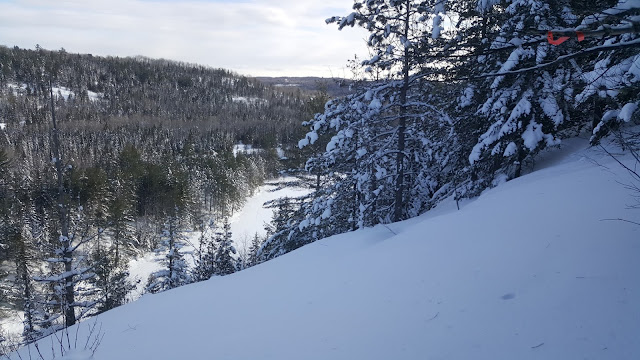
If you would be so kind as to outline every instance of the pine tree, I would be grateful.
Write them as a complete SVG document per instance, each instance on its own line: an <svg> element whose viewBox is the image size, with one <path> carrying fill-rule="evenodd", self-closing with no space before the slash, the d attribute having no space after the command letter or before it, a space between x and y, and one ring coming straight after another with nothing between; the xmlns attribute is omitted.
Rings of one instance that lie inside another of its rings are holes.
<svg viewBox="0 0 640 360"><path fill-rule="evenodd" d="M148 280L146 288L146 292L156 293L175 288L186 284L190 282L190 278L188 272L188 267L183 255L180 250L186 245L183 224L177 214L177 210L167 216L162 233L161 242L161 246L158 252L162 256L163 269L157 271L151 274Z"/></svg>
<svg viewBox="0 0 640 360"><path fill-rule="evenodd" d="M627 91L637 80L632 65L638 54L625 44L636 38L636 34L613 35L589 39L579 42L572 40L556 46L547 43L547 30L574 29L586 32L598 28L631 26L629 3L623 0L615 7L599 13L594 4L590 5L593 15L586 15L586 8L575 2L535 0L483 1L458 1L456 10L462 18L445 55L451 56L455 77L467 79L459 92L455 116L466 129L462 131L461 145L470 165L462 191L468 196L475 196L485 188L521 175L528 163L530 169L536 156L541 150L558 144L563 137L574 136L580 132L594 128L592 141L596 141L609 127L630 120L623 115L632 114L638 101L637 92ZM598 51L603 43L610 47L605 51ZM608 7L604 2L597 5L601 9Z"/></svg>
<svg viewBox="0 0 640 360"><path fill-rule="evenodd" d="M468 115L460 115L469 118L480 115L481 122L476 122L478 140L469 153L469 161L479 189L491 185L495 178L503 177L507 179L521 176L523 163L545 147L558 144L557 135L568 119L565 110L571 98L570 92L560 93L558 89L567 88L575 77L573 69L568 65L513 75L491 77L468 85L459 101L461 109L469 109ZM539 41L540 33L528 29L544 29L570 27L576 19L557 2L548 2L537 0L519 0L499 3L487 2L493 6L478 7L478 17L491 19L491 25L483 20L482 26L474 27L473 31L482 33L483 41L477 45L474 52L482 54L472 59L475 63L471 74L480 74L488 72L505 73L520 67L533 67L559 55L558 49L547 43Z"/></svg>
<svg viewBox="0 0 640 360"><path fill-rule="evenodd" d="M224 217L222 231L216 234L215 243L215 254L214 263L215 261L214 275L218 275L220 276L232 274L236 271L235 261L233 257L236 253L235 247L233 246L232 235L229 222L228 217Z"/></svg>
<svg viewBox="0 0 640 360"><path fill-rule="evenodd" d="M256 265L260 263L260 261L258 255L263 241L261 240L257 232L252 239L248 252L247 267L251 267Z"/></svg>
<svg viewBox="0 0 640 360"><path fill-rule="evenodd" d="M207 280L213 276L216 268L215 257L216 253L215 230L215 222L211 220L209 221L205 221L200 230L201 234L199 238L199 246L197 252L197 256L195 259L195 265L191 276L194 281L202 281Z"/></svg>
<svg viewBox="0 0 640 360"><path fill-rule="evenodd" d="M412 84L411 74L426 65L418 49L428 47L430 37L437 38L442 29L440 12L444 12L443 1L384 0L356 0L353 6L354 12L345 17L334 17L327 20L328 23L337 23L340 28L357 25L366 29L370 34L367 44L374 55L371 59L363 62L367 72L386 73L390 80L384 87L374 87L364 95L364 99L351 99L360 102L367 100L367 104L356 109L361 119L365 117L369 120L378 121L376 125L368 125L365 129L370 131L362 136L356 133L345 132L343 136L354 138L355 144L352 150L361 156L366 151L365 144L372 137L393 145L383 150L387 157L394 157L394 164L388 173L393 179L392 221L399 221L406 218L407 184L406 171L409 166L406 154L407 128L414 119L415 106L421 107L420 103L414 104L409 97ZM340 113L345 115L339 106L328 110L324 114ZM322 124L323 118L314 123L314 130L326 125ZM431 15L435 18L430 24L427 20ZM427 36L429 29L432 36ZM359 106L353 102L349 105ZM387 164L382 168L390 168ZM317 136L312 134L314 141Z"/></svg>
<svg viewBox="0 0 640 360"><path fill-rule="evenodd" d="M135 246L133 242L135 237L133 223L133 205L134 195L131 187L125 179L114 179L111 185L113 195L110 199L107 212L108 224L107 228L113 245L113 259L115 267L119 267L126 257L122 255L129 255L135 252Z"/></svg>
<svg viewBox="0 0 640 360"><path fill-rule="evenodd" d="M591 143L595 145L605 136L625 125L631 123L640 105L640 57L635 43L640 37L640 26L637 19L638 5L630 0L609 0L598 3L599 9L587 7L575 1L571 2L574 11L585 15L577 28L585 32L597 30L604 31L604 36L589 40L585 40L592 49L606 45L607 49L600 50L589 62L578 62L581 74L575 97L575 106L584 120L591 123ZM613 34L612 29L632 29L626 34Z"/></svg>
<svg viewBox="0 0 640 360"><path fill-rule="evenodd" d="M3 209L9 211L10 216L2 218L3 229L8 241L7 246L13 252L12 256L15 267L15 279L12 283L12 287L7 291L10 295L10 301L24 313L22 338L24 343L30 343L48 334L43 303L39 288L33 279L38 273L38 249L36 245L41 235L41 228L34 211L33 200L28 191L30 180L13 176L10 187L12 198L4 197L9 201Z"/></svg>
<svg viewBox="0 0 640 360"><path fill-rule="evenodd" d="M74 285L76 284L76 279L74 279L78 272L75 268L74 259L74 250L77 249L71 237L69 221L70 223L69 205L67 197L64 180L64 165L61 156L62 156L59 133L55 113L55 108L53 90L53 79L58 73L60 65L50 59L47 65L49 77L48 82L52 128L52 147L56 172L57 186L57 194L59 226L59 245L54 252L58 258L64 265L63 277L59 278L55 276L47 278L43 278L42 281L46 281L61 282L62 288L58 290L64 292L60 299L59 304L63 308L65 326L73 326L76 322L75 306L76 306ZM42 50L38 49L41 55Z"/></svg>
<svg viewBox="0 0 640 360"><path fill-rule="evenodd" d="M136 288L135 284L131 283L127 263L120 261L119 264L114 251L98 247L92 254L93 271L96 275L89 280L94 292L92 297L96 299L95 314L101 313L122 305L126 303L128 294Z"/></svg>

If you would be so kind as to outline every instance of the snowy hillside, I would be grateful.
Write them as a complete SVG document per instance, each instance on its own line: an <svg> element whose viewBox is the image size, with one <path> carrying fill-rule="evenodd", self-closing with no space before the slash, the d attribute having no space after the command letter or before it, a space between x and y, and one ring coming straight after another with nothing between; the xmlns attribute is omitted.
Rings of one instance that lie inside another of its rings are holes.
<svg viewBox="0 0 640 360"><path fill-rule="evenodd" d="M93 359L292 359L640 359L640 226L625 222L605 220L621 218L638 221L640 211L627 208L634 201L631 192L618 183L629 180L617 164L580 141L572 141L565 149L538 163L540 170L492 189L455 212L455 204L448 203L418 219L326 238L279 258L241 272L154 295L144 295L139 301L118 308L96 318L105 335ZM45 353L51 351L51 340L45 339L40 349ZM80 325L80 339L84 338L91 320Z"/></svg>

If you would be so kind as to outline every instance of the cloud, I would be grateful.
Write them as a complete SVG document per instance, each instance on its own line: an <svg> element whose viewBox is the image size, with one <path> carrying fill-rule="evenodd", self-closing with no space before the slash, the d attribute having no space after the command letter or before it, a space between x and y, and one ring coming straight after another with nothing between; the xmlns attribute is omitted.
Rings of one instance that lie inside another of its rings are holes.
<svg viewBox="0 0 640 360"><path fill-rule="evenodd" d="M226 1L112 0L56 0L12 0L0 2L0 41L5 45L32 48L37 44L49 49L65 48L69 52L91 53L97 55L129 56L142 55L190 62L231 69L247 75L330 76L341 76L347 60L355 54L366 54L363 31L358 29L337 30L335 26L327 26L323 19L335 15L347 15L350 11L351 0L266 0Z"/></svg>

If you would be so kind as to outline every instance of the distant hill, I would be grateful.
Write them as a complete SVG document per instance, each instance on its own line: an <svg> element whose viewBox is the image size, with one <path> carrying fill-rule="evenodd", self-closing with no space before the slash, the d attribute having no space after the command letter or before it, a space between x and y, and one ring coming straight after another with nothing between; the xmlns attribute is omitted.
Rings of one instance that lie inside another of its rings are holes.
<svg viewBox="0 0 640 360"><path fill-rule="evenodd" d="M311 115L306 112L305 103L309 96L303 91L293 94L281 87L271 87L268 82L238 75L227 70L167 60L138 57L133 58L101 57L84 54L73 54L62 51L41 51L0 46L0 122L11 128L22 122L38 124L46 121L46 116L40 111L46 102L47 83L42 78L40 65L45 60L57 66L57 72L54 81L54 91L58 97L60 110L65 116L65 121L101 123L115 119L125 123L173 124L182 130L192 127L230 134L232 140L263 147L278 144L297 144L300 123ZM329 84L333 95L337 85ZM302 89L315 82L309 80Z"/></svg>
<svg viewBox="0 0 640 360"><path fill-rule="evenodd" d="M352 87L349 85L354 82L348 79L338 78L302 77L256 77L256 79L266 85L277 87L298 88L304 91L317 91L324 87L326 87L327 92L333 97L339 97L347 95L352 92Z"/></svg>

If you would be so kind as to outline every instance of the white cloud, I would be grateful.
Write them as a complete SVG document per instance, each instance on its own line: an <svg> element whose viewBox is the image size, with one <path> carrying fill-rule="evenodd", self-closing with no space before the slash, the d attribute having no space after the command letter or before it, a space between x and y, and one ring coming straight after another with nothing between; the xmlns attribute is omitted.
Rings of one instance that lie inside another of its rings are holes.
<svg viewBox="0 0 640 360"><path fill-rule="evenodd" d="M212 1L124 0L14 0L0 0L0 42L4 45L32 48L37 44L49 49L65 48L68 52L91 53L98 55L131 56L140 55L172 59L231 69L247 75L291 75L342 76L346 61L356 54L367 54L363 38L367 35L361 29L346 29L339 32L335 26L326 25L323 19L335 15L348 15L351 4L351 0L249 0L245 1L217 0Z"/></svg>

